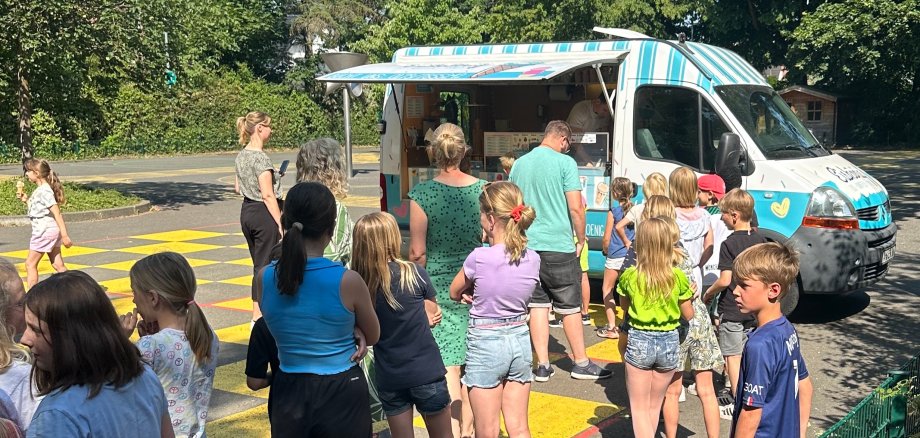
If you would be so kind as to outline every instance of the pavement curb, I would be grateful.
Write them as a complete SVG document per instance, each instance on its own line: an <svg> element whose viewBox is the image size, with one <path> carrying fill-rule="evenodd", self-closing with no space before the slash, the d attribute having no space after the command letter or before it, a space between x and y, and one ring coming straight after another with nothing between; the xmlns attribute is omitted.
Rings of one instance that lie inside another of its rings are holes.
<svg viewBox="0 0 920 438"><path fill-rule="evenodd" d="M64 213L63 218L68 222L78 222L116 218L139 215L150 211L154 208L150 201L145 200L137 204L130 206L79 212ZM0 227L9 227L26 226L31 225L31 219L27 216L23 215L21 216L8 216L0 217Z"/></svg>

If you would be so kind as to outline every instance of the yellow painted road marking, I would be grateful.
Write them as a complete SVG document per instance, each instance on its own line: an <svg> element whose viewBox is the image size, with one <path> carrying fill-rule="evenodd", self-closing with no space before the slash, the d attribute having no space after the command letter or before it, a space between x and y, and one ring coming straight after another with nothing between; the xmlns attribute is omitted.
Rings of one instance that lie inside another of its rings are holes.
<svg viewBox="0 0 920 438"><path fill-rule="evenodd" d="M209 250L214 249L223 248L223 246L185 242L162 242L153 244L138 246L117 249L114 251L147 255L167 251L171 251L183 254Z"/></svg>
<svg viewBox="0 0 920 438"><path fill-rule="evenodd" d="M224 308L234 310L251 311L253 302L251 297L247 297L236 299L224 301L212 304L212 307Z"/></svg>
<svg viewBox="0 0 920 438"><path fill-rule="evenodd" d="M243 345L248 345L251 329L250 323L246 323L216 330L215 332L221 342L225 342ZM250 302L250 310L251 308L251 300Z"/></svg>
<svg viewBox="0 0 920 438"><path fill-rule="evenodd" d="M345 198L344 202L346 206L355 207L374 207L379 208L380 204L380 200L379 196L360 196L350 195Z"/></svg>
<svg viewBox="0 0 920 438"><path fill-rule="evenodd" d="M258 391L251 391L246 384L245 367L245 360L242 360L219 367L215 373L214 379L213 388L237 394L247 395L264 399L268 399L269 389L265 388Z"/></svg>
<svg viewBox="0 0 920 438"><path fill-rule="evenodd" d="M252 284L253 275L243 275L245 276L236 277L219 281L219 283L225 284L229 284L243 286L251 286Z"/></svg>
<svg viewBox="0 0 920 438"><path fill-rule="evenodd" d="M56 273L56 270L52 266L45 258L38 265L38 275L46 275ZM89 266L73 263L67 263L65 259L65 264L68 269L75 270L84 269ZM27 274L25 266L25 263L17 263L16 267L20 277L26 277Z"/></svg>
<svg viewBox="0 0 920 438"><path fill-rule="evenodd" d="M74 245L71 248L61 247L62 256L65 256L65 264L66 262L66 257L78 256L98 253L107 251L108 250ZM29 250L25 249L26 250L19 250L0 253L1 256L12 258L25 259L27 258Z"/></svg>
<svg viewBox="0 0 920 438"><path fill-rule="evenodd" d="M253 265L251 258L246 257L248 258L243 258L224 262L224 263L237 265L246 266L252 267Z"/></svg>
<svg viewBox="0 0 920 438"><path fill-rule="evenodd" d="M210 232L194 230L176 230L172 231L132 236L134 238L149 240L166 241L186 241L203 239L207 238L225 236L229 234L225 233Z"/></svg>
<svg viewBox="0 0 920 438"><path fill-rule="evenodd" d="M621 411L623 409L615 405L594 402L556 395L531 391L529 399L528 418L531 433L534 438L543 437L549 438L566 437L571 437L588 428ZM425 428L424 421L420 416L415 418L413 422L416 427ZM502 436L508 436L502 420Z"/></svg>
<svg viewBox="0 0 920 438"><path fill-rule="evenodd" d="M267 404L264 403L256 407L206 423L206 432L207 436L222 437L271 437L271 429L268 419Z"/></svg>

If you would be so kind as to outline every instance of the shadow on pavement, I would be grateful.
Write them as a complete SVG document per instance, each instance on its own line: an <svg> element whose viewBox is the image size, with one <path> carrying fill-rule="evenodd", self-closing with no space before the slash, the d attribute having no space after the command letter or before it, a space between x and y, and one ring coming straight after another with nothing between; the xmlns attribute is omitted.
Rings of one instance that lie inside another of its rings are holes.
<svg viewBox="0 0 920 438"><path fill-rule="evenodd" d="M152 182L146 181L133 183L93 183L92 186L117 190L123 193L131 194L150 201L154 205L162 209L177 210L184 206L193 205L206 205L238 197L232 190L232 186L216 183L178 182Z"/></svg>

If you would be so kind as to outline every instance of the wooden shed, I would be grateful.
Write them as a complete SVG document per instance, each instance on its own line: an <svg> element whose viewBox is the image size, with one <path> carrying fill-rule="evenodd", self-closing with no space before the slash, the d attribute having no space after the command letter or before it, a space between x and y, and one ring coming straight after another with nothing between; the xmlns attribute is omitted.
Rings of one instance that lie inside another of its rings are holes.
<svg viewBox="0 0 920 438"><path fill-rule="evenodd" d="M779 91L780 95L794 111L802 122L814 135L820 141L826 145L834 145L837 141L838 113L838 96L830 93L805 86L795 85Z"/></svg>

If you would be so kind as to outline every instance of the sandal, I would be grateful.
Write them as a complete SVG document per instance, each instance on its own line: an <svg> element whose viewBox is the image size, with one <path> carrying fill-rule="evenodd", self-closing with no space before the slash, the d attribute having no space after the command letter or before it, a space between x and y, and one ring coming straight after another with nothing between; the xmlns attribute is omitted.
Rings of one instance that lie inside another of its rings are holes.
<svg viewBox="0 0 920 438"><path fill-rule="evenodd" d="M597 328L596 331L597 336L600 337L610 339L619 339L619 329L616 327L603 326Z"/></svg>

